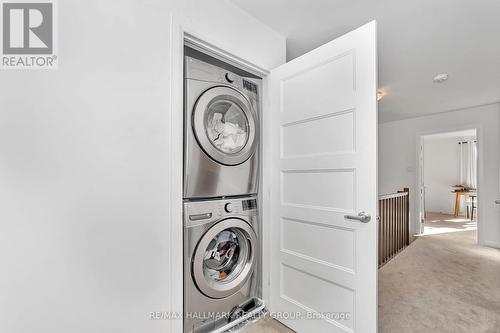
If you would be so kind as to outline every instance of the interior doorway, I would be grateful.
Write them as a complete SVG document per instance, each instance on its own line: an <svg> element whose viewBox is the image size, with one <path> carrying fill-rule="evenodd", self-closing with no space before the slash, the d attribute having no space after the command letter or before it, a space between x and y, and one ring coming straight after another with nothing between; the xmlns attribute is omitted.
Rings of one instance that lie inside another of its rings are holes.
<svg viewBox="0 0 500 333"><path fill-rule="evenodd" d="M479 199L478 194L478 145L477 130L473 128L464 130L435 133L421 136L420 162L419 168L421 192L420 205L420 217L421 222L420 233L426 235L464 231L471 231L470 236L473 242L477 242L478 212Z"/></svg>

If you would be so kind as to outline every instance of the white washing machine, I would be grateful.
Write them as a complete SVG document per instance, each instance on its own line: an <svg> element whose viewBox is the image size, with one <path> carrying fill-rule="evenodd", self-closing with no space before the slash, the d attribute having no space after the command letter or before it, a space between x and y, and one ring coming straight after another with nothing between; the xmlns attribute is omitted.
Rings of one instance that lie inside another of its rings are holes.
<svg viewBox="0 0 500 333"><path fill-rule="evenodd" d="M184 199L197 199L256 194L258 187L258 155L259 127L258 110L259 106L258 91L258 80L242 77L230 71L191 57L185 57L185 68L184 93L185 97L184 116Z"/></svg>
<svg viewBox="0 0 500 333"><path fill-rule="evenodd" d="M254 311L262 304L258 299L260 277L259 242L257 201L256 196L236 199L186 202L184 206L184 333L196 333L213 332L231 324L247 313Z"/></svg>

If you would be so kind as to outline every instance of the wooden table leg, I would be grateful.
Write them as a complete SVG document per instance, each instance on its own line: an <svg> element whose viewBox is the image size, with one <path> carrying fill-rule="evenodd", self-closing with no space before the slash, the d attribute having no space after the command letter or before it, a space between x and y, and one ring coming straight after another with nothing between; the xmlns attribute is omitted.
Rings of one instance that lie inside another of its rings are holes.
<svg viewBox="0 0 500 333"><path fill-rule="evenodd" d="M457 191L456 193L455 207L454 216L454 217L458 217L460 205L460 195Z"/></svg>

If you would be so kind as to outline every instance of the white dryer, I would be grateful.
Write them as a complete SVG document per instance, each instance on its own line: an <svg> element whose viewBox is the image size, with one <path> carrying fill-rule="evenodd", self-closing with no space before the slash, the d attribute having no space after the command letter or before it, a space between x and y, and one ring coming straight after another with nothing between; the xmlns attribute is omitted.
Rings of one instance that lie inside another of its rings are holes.
<svg viewBox="0 0 500 333"><path fill-rule="evenodd" d="M258 110L259 106L258 93L258 81L239 76L230 71L191 57L185 57L185 71L184 140L184 199L197 199L256 194L258 185L258 155L259 127Z"/></svg>

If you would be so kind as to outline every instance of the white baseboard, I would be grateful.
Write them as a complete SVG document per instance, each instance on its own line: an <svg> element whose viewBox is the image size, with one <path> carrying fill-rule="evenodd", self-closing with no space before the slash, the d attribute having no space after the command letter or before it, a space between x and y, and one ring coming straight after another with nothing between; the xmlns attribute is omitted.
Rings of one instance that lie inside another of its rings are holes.
<svg viewBox="0 0 500 333"><path fill-rule="evenodd" d="M437 214L450 215L454 215L454 212L453 211L447 212L449 211L427 211L426 214ZM459 217L463 217L467 214L464 213L463 214L459 214Z"/></svg>
<svg viewBox="0 0 500 333"><path fill-rule="evenodd" d="M500 248L500 243L495 242L486 240L484 240L481 245L482 245L495 248Z"/></svg>

